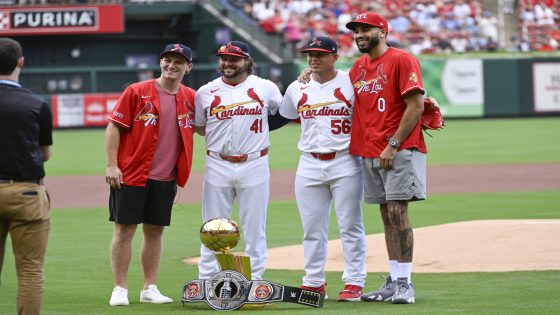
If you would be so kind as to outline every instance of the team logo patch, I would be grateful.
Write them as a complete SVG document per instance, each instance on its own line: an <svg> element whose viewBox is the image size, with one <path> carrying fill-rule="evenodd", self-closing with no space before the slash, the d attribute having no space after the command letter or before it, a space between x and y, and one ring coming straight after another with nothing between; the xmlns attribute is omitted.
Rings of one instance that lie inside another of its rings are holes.
<svg viewBox="0 0 560 315"><path fill-rule="evenodd" d="M321 41L319 40L315 37L315 39L314 37L309 45L310 46L319 46L320 48L321 44Z"/></svg>
<svg viewBox="0 0 560 315"><path fill-rule="evenodd" d="M178 121L179 127L186 128L193 128L195 120L195 116L194 112L190 111L189 110L186 114L178 115Z"/></svg>
<svg viewBox="0 0 560 315"><path fill-rule="evenodd" d="M134 121L142 121L144 122L144 126L153 125L157 125L158 116L154 114L154 106L151 102L147 101L145 105L139 113L134 119Z"/></svg>
<svg viewBox="0 0 560 315"><path fill-rule="evenodd" d="M271 295L272 291L272 287L268 284L261 284L257 286L256 287L254 293L255 297L259 299L265 299L269 297Z"/></svg>
<svg viewBox="0 0 560 315"><path fill-rule="evenodd" d="M411 72L413 73L410 73L409 80L412 83L416 83L418 82L418 78L416 73L415 72Z"/></svg>
<svg viewBox="0 0 560 315"><path fill-rule="evenodd" d="M200 291L200 289L198 283L193 283L189 284L186 290L187 296L189 298L195 298L198 294Z"/></svg>
<svg viewBox="0 0 560 315"><path fill-rule="evenodd" d="M387 74L384 73L383 68L383 64L380 64L377 68L377 75L371 79L366 81L366 69L362 69L360 74L353 84L356 93L360 93L364 92L369 93L378 93L384 89L384 85L388 83L389 80Z"/></svg>

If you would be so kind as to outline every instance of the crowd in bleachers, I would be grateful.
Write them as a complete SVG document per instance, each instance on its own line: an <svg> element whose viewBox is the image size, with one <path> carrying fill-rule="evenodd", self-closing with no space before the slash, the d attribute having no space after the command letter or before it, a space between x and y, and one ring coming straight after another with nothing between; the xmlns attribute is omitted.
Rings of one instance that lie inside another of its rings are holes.
<svg viewBox="0 0 560 315"><path fill-rule="evenodd" d="M358 53L353 42L352 33L344 26L358 14L365 11L375 12L383 16L389 21L390 27L388 42L391 46L407 49L415 55L434 53L461 53L473 51L494 51L501 48L511 52L520 51L551 51L560 49L560 0L504 0L510 4L501 10L509 10L518 17L518 34L510 37L504 47L498 46L498 24L497 13L485 8L484 1L458 0L265 0L221 0L228 1L246 16L254 20L267 33L283 37L286 44L292 48L294 57L298 56L299 49L306 40L315 36L327 35L336 39L339 44L339 52L343 55L354 55ZM182 0L0 0L0 3L15 5L77 4L91 3L100 4L138 2L178 2Z"/></svg>
<svg viewBox="0 0 560 315"><path fill-rule="evenodd" d="M555 0L525 0L519 2L518 13L520 21L519 28L520 39L514 38L510 38L510 49L513 51L527 51L531 50L544 51L548 51L559 50L560 46L560 2Z"/></svg>
<svg viewBox="0 0 560 315"><path fill-rule="evenodd" d="M373 11L387 18L390 25L388 41L391 46L407 49L415 55L431 53L461 53L473 51L494 51L498 49L498 21L496 14L484 7L484 1L448 0L375 0L371 1L351 0L230 0L231 3L239 8L247 15L255 19L265 32L284 37L287 43L293 47L295 56L299 46L308 39L320 35L327 35L336 39L340 46L339 51L344 55L353 55L357 53L350 31L345 28L345 24L350 21L358 14L365 11ZM507 49L542 50L540 46L532 44L532 31L552 28L558 29L558 16L553 13L559 11L555 0L525 0L523 12L529 9L535 12L533 17L522 17L523 21L528 20L535 20L537 26L543 18L549 26L539 26L535 28L534 24L528 24L519 37L512 38ZM557 9L547 10L553 3ZM537 16L543 16L540 20Z"/></svg>

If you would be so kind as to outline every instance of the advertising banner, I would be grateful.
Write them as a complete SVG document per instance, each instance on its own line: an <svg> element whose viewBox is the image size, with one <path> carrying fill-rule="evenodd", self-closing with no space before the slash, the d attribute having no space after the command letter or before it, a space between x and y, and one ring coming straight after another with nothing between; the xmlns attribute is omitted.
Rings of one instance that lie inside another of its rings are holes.
<svg viewBox="0 0 560 315"><path fill-rule="evenodd" d="M120 95L119 93L93 93L91 94L73 94L53 95L51 98L51 106L53 114L53 124L55 128L62 127L86 127L107 126L107 115L111 112L117 101Z"/></svg>
<svg viewBox="0 0 560 315"><path fill-rule="evenodd" d="M0 8L0 36L27 35L94 34L97 33L124 33L124 13L122 5L99 5L97 6L57 6L35 7L20 7Z"/></svg>
<svg viewBox="0 0 560 315"><path fill-rule="evenodd" d="M560 62L556 62L554 63L533 63L533 69L534 111L537 112L560 112Z"/></svg>
<svg viewBox="0 0 560 315"><path fill-rule="evenodd" d="M423 82L427 95L435 97L438 101L443 113L444 117L483 117L484 97L483 64L481 59L449 59L447 60L422 60L421 64L423 76Z"/></svg>

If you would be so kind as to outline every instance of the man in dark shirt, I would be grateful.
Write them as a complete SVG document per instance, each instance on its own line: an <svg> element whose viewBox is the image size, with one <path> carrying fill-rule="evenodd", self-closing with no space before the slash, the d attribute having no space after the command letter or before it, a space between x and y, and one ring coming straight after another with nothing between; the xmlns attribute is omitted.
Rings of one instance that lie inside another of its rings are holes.
<svg viewBox="0 0 560 315"><path fill-rule="evenodd" d="M52 114L48 104L18 83L20 72L24 65L21 46L18 42L8 38L0 38L0 115L3 119L0 130L0 273L2 268L8 232L11 237L18 281L17 314L39 314L44 290L44 262L48 237L51 226L49 215L50 206L47 192L41 181L45 175L43 163L50 158L52 141Z"/></svg>

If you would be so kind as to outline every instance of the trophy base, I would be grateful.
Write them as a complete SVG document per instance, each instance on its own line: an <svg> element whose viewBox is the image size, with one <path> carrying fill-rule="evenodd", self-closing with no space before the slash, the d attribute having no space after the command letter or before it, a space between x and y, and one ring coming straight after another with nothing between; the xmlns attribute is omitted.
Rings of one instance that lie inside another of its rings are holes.
<svg viewBox="0 0 560 315"><path fill-rule="evenodd" d="M266 303L254 304L248 303L244 304L241 308L242 310L246 310L265 309L269 309L273 307L274 307L274 303L270 302L272 303Z"/></svg>
<svg viewBox="0 0 560 315"><path fill-rule="evenodd" d="M239 256L227 253L216 253L215 256L222 271L229 270L233 270L238 272L244 275L246 279L251 280L252 278L251 273L250 258L247 256Z"/></svg>

